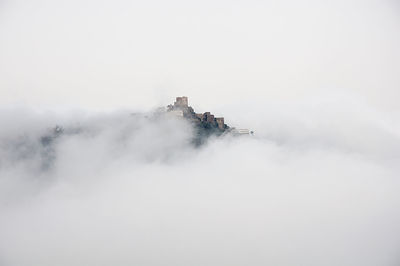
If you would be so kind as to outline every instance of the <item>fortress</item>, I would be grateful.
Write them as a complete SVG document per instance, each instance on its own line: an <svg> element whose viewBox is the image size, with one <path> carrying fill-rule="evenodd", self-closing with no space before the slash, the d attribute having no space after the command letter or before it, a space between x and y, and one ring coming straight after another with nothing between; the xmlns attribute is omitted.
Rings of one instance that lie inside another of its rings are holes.
<svg viewBox="0 0 400 266"><path fill-rule="evenodd" d="M222 132L230 128L224 123L224 117L216 117L209 112L201 113L195 113L194 109L188 105L188 97L185 96L181 97L176 97L176 100L173 105L167 105L167 111L177 116L182 116L189 119L197 125L202 127L206 129L218 130Z"/></svg>
<svg viewBox="0 0 400 266"><path fill-rule="evenodd" d="M253 135L253 131L249 131L248 129L237 129L233 127L230 127L224 123L224 117L216 117L209 112L201 113L196 113L192 107L188 105L188 97L182 96L184 97L177 97L173 105L168 105L167 108L163 107L158 109L151 117L160 117L160 115L165 118L164 114L183 118L192 123L194 129L193 134L194 134L192 143L199 146L206 142L207 138L213 136L220 136L228 133L235 136L248 135ZM53 146L55 141L60 137L66 134L69 135L79 134L85 128L77 127L64 129L62 126L56 125L50 132L40 138L40 143L44 150L44 156L46 156L47 160L51 160L55 156ZM148 119L149 115L138 113L132 113L133 118L132 123L141 118L144 119ZM45 169L49 167L47 162L41 166Z"/></svg>
<svg viewBox="0 0 400 266"><path fill-rule="evenodd" d="M176 100L173 105L167 105L167 114L173 115L173 116L185 118L193 124L195 131L194 143L197 145L201 145L208 137L213 136L219 136L227 133L231 134L235 136L244 136L253 135L254 132L247 129L237 129L233 127L229 127L225 122L223 117L216 117L209 112L201 113L196 113L192 107L188 105L188 97L184 96L180 97L176 97Z"/></svg>

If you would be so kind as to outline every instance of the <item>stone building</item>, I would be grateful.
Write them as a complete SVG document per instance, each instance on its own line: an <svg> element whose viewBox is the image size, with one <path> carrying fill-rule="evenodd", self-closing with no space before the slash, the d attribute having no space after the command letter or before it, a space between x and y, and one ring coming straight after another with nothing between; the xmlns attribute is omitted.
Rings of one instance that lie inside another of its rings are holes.
<svg viewBox="0 0 400 266"><path fill-rule="evenodd" d="M188 97L183 96L181 97L176 97L176 100L173 105L168 105L167 110L170 112L182 112L183 117L187 118L198 125L207 129L214 129L218 130L222 132L229 128L224 122L224 117L216 117L209 112L201 113L195 113L194 109L188 105Z"/></svg>
<svg viewBox="0 0 400 266"><path fill-rule="evenodd" d="M195 134L192 142L196 145L200 145L205 142L208 137L213 136L219 136L228 133L237 136L253 135L253 131L249 131L248 129L240 129L232 128L226 125L223 117L215 117L212 113L208 112L200 113L196 113L192 107L188 105L188 97L184 96L180 97L176 97L176 100L173 105L167 105L167 112L172 116L185 118L193 124L195 130Z"/></svg>
<svg viewBox="0 0 400 266"><path fill-rule="evenodd" d="M220 118L215 118L216 121L218 125L218 128L223 129L225 128L224 119L223 117L218 117Z"/></svg>
<svg viewBox="0 0 400 266"><path fill-rule="evenodd" d="M177 107L187 108L188 106L188 97L184 96L180 97L176 97L176 101L174 102L174 106Z"/></svg>

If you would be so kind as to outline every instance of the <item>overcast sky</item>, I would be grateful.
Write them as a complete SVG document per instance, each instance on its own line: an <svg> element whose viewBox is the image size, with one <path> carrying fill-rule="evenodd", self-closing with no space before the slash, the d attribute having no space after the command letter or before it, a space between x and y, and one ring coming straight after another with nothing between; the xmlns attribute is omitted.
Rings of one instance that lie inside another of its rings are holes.
<svg viewBox="0 0 400 266"><path fill-rule="evenodd" d="M114 265L257 266L399 266L400 259L400 5L398 0L275 1L247 0L160 1L40 0L25 1L0 0L0 266ZM211 111L217 116L224 116L227 125L255 130L254 136L212 138L200 148L192 146L193 128L184 120L162 117L156 120L148 111L143 117L129 115L134 111L144 111L174 102L174 97L186 95L197 112ZM55 125L63 126L62 134L53 132Z"/></svg>
<svg viewBox="0 0 400 266"><path fill-rule="evenodd" d="M358 95L372 105L382 109L400 110L400 5L397 0L279 1L227 1L223 0L187 1L172 0L168 1L151 0L147 1L100 1L0 0L0 104L4 106L16 105L51 108L113 109L122 107L131 108L148 108L169 103L174 96L187 95L195 105L212 108L225 103L237 103L243 100L290 100L341 91Z"/></svg>

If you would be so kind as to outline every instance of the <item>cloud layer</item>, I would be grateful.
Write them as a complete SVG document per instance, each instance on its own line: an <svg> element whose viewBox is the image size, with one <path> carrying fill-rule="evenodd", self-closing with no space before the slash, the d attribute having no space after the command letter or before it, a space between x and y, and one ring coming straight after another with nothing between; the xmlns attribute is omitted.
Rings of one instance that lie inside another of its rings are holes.
<svg viewBox="0 0 400 266"><path fill-rule="evenodd" d="M361 104L343 102L339 111L335 102L321 102L313 106L306 103L287 108L283 106L258 109L256 104L247 104L247 114L258 114L256 122L248 117L246 122L256 129L256 137L210 139L207 144L199 148L191 146L192 129L185 121L131 115L128 111L103 114L64 114L34 113L27 110L2 110L0 138L0 265L364 265L398 265L400 244L400 199L399 192L400 138L398 120L386 114L377 112ZM57 123L65 128L62 135L51 140L51 144L43 147L43 136L52 136L52 129ZM242 118L238 113L236 122L241 124Z"/></svg>

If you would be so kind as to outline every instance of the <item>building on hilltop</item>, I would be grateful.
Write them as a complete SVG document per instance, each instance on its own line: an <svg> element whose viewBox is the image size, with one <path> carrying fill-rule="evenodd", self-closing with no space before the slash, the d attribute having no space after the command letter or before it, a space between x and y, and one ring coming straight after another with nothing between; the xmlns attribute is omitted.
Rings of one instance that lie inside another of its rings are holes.
<svg viewBox="0 0 400 266"><path fill-rule="evenodd" d="M200 113L196 113L192 107L188 105L188 97L183 96L181 97L176 97L176 100L173 105L168 105L167 110L168 114L175 117L179 117L184 118L192 123L194 127L195 131L195 136L193 140L196 145L200 145L205 142L206 139L211 136L219 136L227 133L231 134L235 136L246 135L253 135L253 131L249 131L248 129L241 129L231 128L225 124L224 117L215 117L212 113L208 112Z"/></svg>
<svg viewBox="0 0 400 266"><path fill-rule="evenodd" d="M183 114L179 115L189 119L198 125L208 129L214 129L218 130L222 132L229 128L224 122L224 117L216 117L209 112L201 113L196 113L192 107L188 105L188 97L183 96L181 97L176 97L176 100L173 105L168 105L167 108L168 112L172 112L175 114Z"/></svg>

